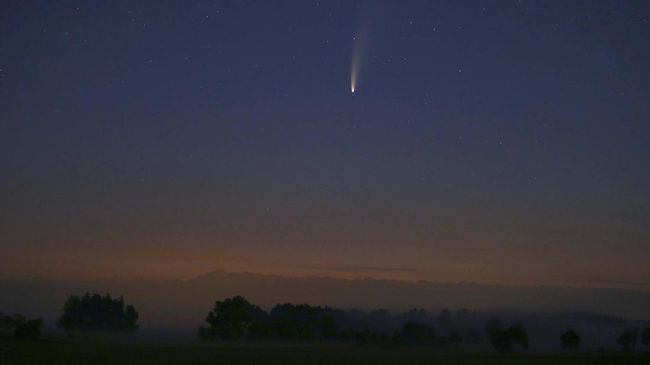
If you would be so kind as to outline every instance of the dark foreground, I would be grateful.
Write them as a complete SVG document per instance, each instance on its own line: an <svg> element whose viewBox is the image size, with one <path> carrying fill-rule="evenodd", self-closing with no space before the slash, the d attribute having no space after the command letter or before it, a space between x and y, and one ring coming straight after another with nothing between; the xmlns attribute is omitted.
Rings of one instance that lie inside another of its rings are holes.
<svg viewBox="0 0 650 365"><path fill-rule="evenodd" d="M469 353L461 351L443 351L435 349L404 347L388 348L333 344L247 344L243 345L191 344L161 345L146 344L67 342L49 340L31 341L19 341L11 339L0 339L0 364L136 364L140 365L155 364L330 364L447 364L455 365L512 364L542 364L546 365L561 364L650 364L650 354L637 353L633 354L608 353L550 354L521 354L503 355L484 353Z"/></svg>

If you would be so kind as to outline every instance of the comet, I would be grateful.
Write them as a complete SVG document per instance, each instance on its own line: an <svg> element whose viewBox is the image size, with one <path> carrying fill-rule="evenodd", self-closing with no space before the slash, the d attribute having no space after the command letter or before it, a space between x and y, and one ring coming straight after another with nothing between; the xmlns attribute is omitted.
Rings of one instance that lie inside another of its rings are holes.
<svg viewBox="0 0 650 365"><path fill-rule="evenodd" d="M360 71L361 61L362 46L360 41L362 41L357 37L353 37L352 59L351 63L350 82L351 93L355 93Z"/></svg>
<svg viewBox="0 0 650 365"><path fill-rule="evenodd" d="M366 49L369 47L371 38L370 35L370 31L373 23L365 16L361 16L357 23L356 32L353 34L352 41L350 78L350 90L353 95L358 89L361 78L361 70L364 58L366 58Z"/></svg>

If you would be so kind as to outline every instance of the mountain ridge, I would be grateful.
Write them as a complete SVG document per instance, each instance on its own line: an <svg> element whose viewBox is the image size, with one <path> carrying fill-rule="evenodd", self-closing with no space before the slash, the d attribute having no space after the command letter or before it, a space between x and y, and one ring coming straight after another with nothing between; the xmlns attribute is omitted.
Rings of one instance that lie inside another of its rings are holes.
<svg viewBox="0 0 650 365"><path fill-rule="evenodd" d="M57 316L66 297L71 294L82 294L87 291L103 293L108 292L115 296L124 296L127 302L134 304L141 314L142 323L147 326L196 328L216 300L236 295L241 295L268 310L276 304L289 302L331 306L339 308L364 310L382 308L398 311L416 307L431 310L466 308L476 310L491 310L502 309L532 311L566 311L595 313L625 318L646 319L650 313L650 292L616 288L589 288L546 286L521 287L462 282L458 283L446 283L426 281L410 282L390 279L366 278L347 279L315 276L295 277L267 274L216 270L185 280L159 280L135 279L125 280L113 278L100 279L0 278L0 292L13 294L0 296L0 312L19 312L51 319Z"/></svg>

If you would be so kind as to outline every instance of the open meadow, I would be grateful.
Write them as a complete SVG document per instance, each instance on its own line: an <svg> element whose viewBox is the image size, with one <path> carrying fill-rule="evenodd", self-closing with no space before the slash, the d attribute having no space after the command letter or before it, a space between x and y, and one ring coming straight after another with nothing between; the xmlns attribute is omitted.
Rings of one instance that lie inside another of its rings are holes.
<svg viewBox="0 0 650 365"><path fill-rule="evenodd" d="M180 343L158 344L106 342L74 342L54 340L21 341L7 338L0 340L0 364L6 365L21 364L135 364L140 365L159 364L286 364L337 364L438 364L453 365L524 364L528 365L581 364L650 364L650 353L602 353L596 352L564 354L544 354L524 353L500 355L496 353L444 350L421 347L399 346L391 347L363 346L340 344L302 344L270 343L229 344Z"/></svg>

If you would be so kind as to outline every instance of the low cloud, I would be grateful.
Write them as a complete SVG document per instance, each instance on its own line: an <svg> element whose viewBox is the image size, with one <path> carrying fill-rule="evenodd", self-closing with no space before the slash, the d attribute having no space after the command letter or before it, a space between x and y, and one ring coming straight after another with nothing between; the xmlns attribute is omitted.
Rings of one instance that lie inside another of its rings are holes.
<svg viewBox="0 0 650 365"><path fill-rule="evenodd" d="M329 266L307 265L301 265L300 268L307 269L315 270L332 271L361 271L368 272L366 271L379 272L413 272L420 271L416 268L403 267L381 266Z"/></svg>

